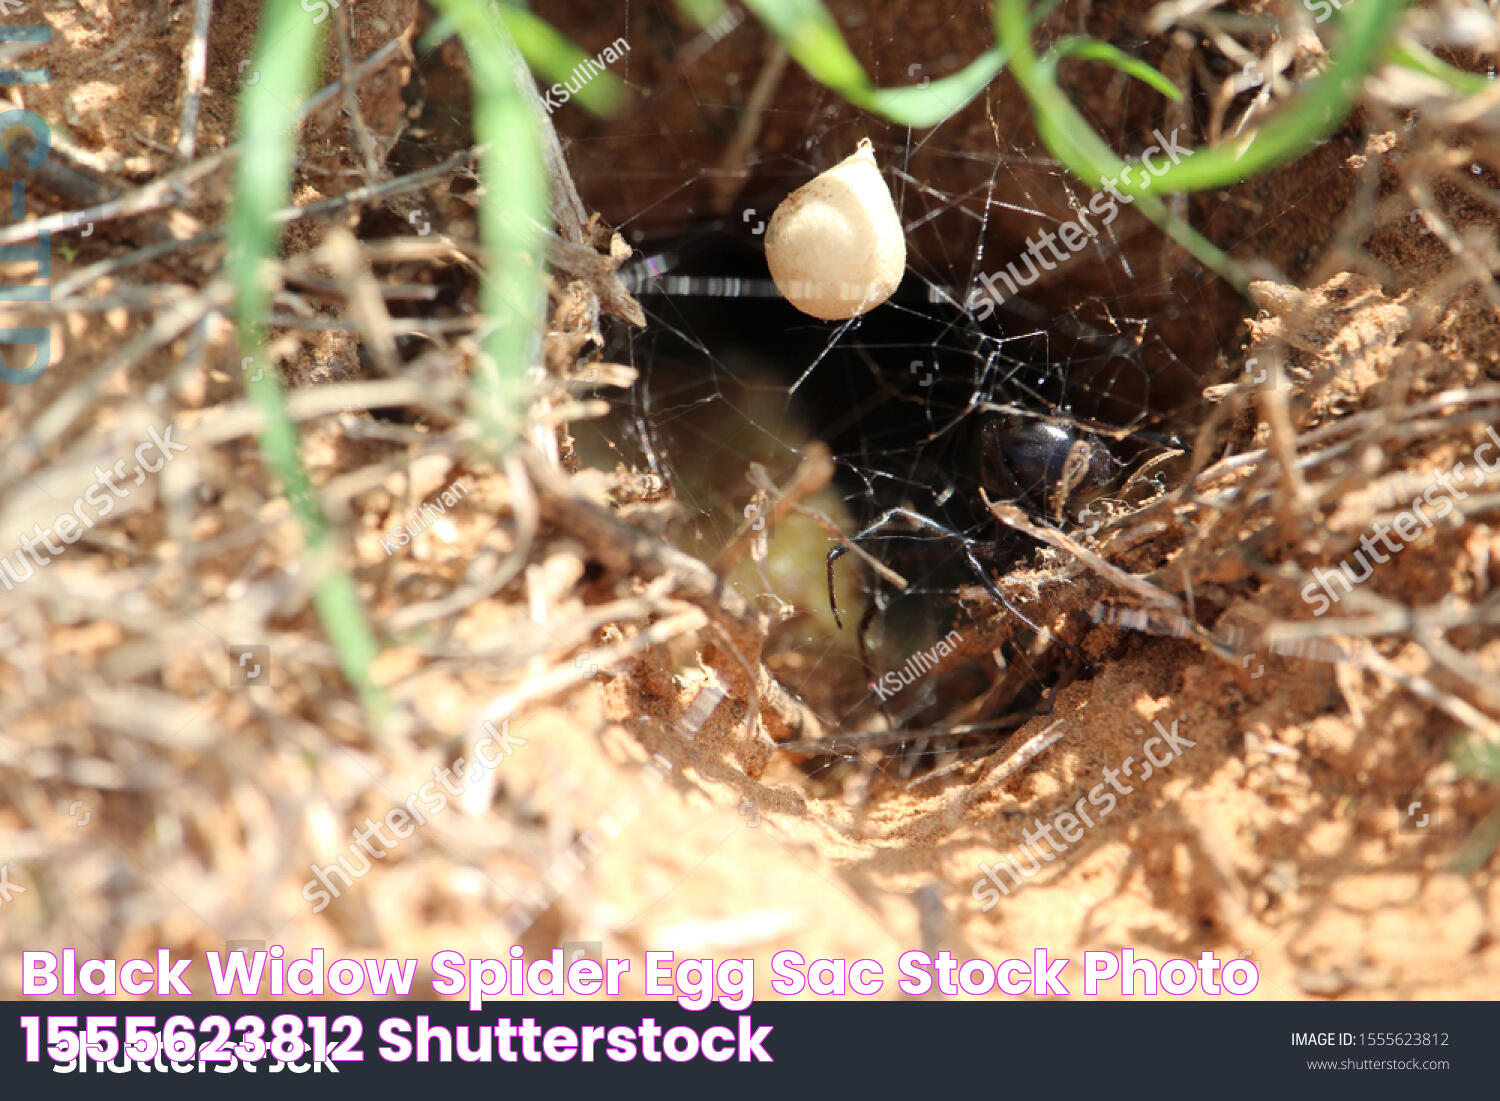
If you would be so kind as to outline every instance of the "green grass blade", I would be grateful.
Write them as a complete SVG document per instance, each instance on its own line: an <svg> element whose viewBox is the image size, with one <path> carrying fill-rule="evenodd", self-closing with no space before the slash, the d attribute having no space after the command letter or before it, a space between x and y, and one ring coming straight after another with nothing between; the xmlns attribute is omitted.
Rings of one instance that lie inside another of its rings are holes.
<svg viewBox="0 0 1500 1101"><path fill-rule="evenodd" d="M1119 191L1136 195L1174 193L1223 187L1296 158L1332 132L1344 119L1358 97L1364 78L1385 58L1406 0L1359 0L1341 10L1340 34L1329 69L1306 84L1291 104L1244 139L1230 146L1193 150L1158 175L1120 183ZM1048 67L1032 48L1025 0L995 0L994 15L997 37L1011 53L1011 69L1030 98L1044 143L1075 175L1096 188L1105 178L1118 178L1125 164L1099 137L1050 76Z"/></svg>
<svg viewBox="0 0 1500 1101"><path fill-rule="evenodd" d="M899 124L915 128L925 128L935 125L959 110L977 96L1006 66L1006 54L998 47L991 47L962 70L949 76L930 81L926 86L912 86L881 89L869 86L862 90L858 99L850 99L855 105Z"/></svg>
<svg viewBox="0 0 1500 1101"><path fill-rule="evenodd" d="M849 103L901 125L923 129L937 124L973 100L1007 66L1007 51L1000 44L987 49L961 71L923 85L879 89L870 80L848 46L837 25L820 0L745 0L746 6L776 35L792 58L816 80L845 98ZM1039 21L1059 0L1049 0L1038 8L1032 18Z"/></svg>
<svg viewBox="0 0 1500 1101"><path fill-rule="evenodd" d="M676 0L676 8L696 24L700 30L707 30L727 15L730 10L723 0Z"/></svg>
<svg viewBox="0 0 1500 1101"><path fill-rule="evenodd" d="M1492 86L1494 78L1461 70L1440 60L1419 44L1409 41L1401 41L1396 44L1389 58L1390 62L1421 74L1441 80L1461 95L1473 95L1485 92Z"/></svg>
<svg viewBox="0 0 1500 1101"><path fill-rule="evenodd" d="M506 28L529 64L551 82L564 82L575 76L592 72L570 99L596 114L608 116L616 113L625 100L625 86L620 78L607 70L579 69L590 56L544 20L521 8L502 6L498 9Z"/></svg>
<svg viewBox="0 0 1500 1101"><path fill-rule="evenodd" d="M1091 187L1114 187L1121 195L1132 196L1142 212L1182 244L1194 256L1243 291L1248 283L1240 266L1161 203L1160 195L1227 186L1299 156L1336 129L1357 100L1364 78L1381 62L1389 47L1404 0L1360 0L1342 11L1339 46L1328 70L1307 84L1292 104L1246 138L1229 146L1190 151L1156 175L1128 166L1095 131L1054 80L1058 51L1039 58L1030 41L1032 18L1024 0L994 0L993 19L998 40L1009 52L1011 70L1032 103L1034 118L1043 143L1068 170Z"/></svg>
<svg viewBox="0 0 1500 1101"><path fill-rule="evenodd" d="M309 92L320 45L320 27L292 0L278 0L267 7L252 62L260 79L246 86L239 106L244 145L254 153L239 158L229 230L228 272L238 292L237 329L242 353L267 363L264 323L271 293L260 277L261 262L275 251L279 238L271 214L287 204L296 140L297 110ZM247 394L263 420L259 445L269 469L281 484L303 529L306 555L316 579L314 604L347 679L360 693L367 713L378 727L386 712L385 700L371 681L371 668L379 650L351 577L339 567L328 527L300 457L298 431L286 411L279 376L271 368L247 374Z"/></svg>
<svg viewBox="0 0 1500 1101"><path fill-rule="evenodd" d="M538 359L544 305L543 254L545 229L551 222L537 125L517 83L521 76L508 61L515 48L497 7L489 0L436 0L436 6L456 24L470 61L476 136L486 146L480 166L486 190L479 208L480 232L488 260L488 274L481 288L481 303L493 326L474 371L475 397L472 410L484 433L488 455L493 461L514 441L521 424L525 369Z"/></svg>
<svg viewBox="0 0 1500 1101"><path fill-rule="evenodd" d="M1359 98L1365 80L1386 58L1407 0L1360 0L1343 8L1337 41L1330 49L1332 61L1328 69L1300 89L1294 101L1241 142L1188 154L1183 160L1149 182L1148 189L1162 194L1222 187L1290 162L1330 135L1345 120Z"/></svg>
<svg viewBox="0 0 1500 1101"><path fill-rule="evenodd" d="M854 102L868 94L869 81L858 61L850 50L834 20L819 0L747 0L747 6L776 36L791 56L816 80Z"/></svg>
<svg viewBox="0 0 1500 1101"><path fill-rule="evenodd" d="M1174 102L1181 102L1183 98L1181 91L1163 74L1148 64L1103 41L1085 36L1065 36L1057 41L1052 52L1059 58L1071 58L1103 62L1154 89Z"/></svg>

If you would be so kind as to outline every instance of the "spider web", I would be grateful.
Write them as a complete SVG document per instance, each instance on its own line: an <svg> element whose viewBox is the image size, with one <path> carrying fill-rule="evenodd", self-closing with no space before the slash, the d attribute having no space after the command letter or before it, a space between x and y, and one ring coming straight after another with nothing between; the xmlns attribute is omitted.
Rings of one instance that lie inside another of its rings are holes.
<svg viewBox="0 0 1500 1101"><path fill-rule="evenodd" d="M650 472L670 487L681 512L672 534L708 562L743 529L752 489L745 472L758 462L784 487L815 440L831 447L837 471L830 493L811 502L849 534L892 507L908 507L983 545L984 564L997 576L1028 557L1028 546L995 547L996 524L976 503L978 484L971 439L977 419L997 409L1072 426L1130 429L1109 445L1123 462L1175 437L1181 392L1213 364L1189 364L1158 335L1164 326L1191 322L1196 303L1183 293L1182 273L1139 263L1141 223L1120 219L1060 266L1043 294L1019 293L985 319L963 305L982 272L997 272L1018 254L1014 242L1069 219L1092 195L1051 158L1034 138L1023 102L1001 101L992 85L982 127L965 111L924 132L889 126L855 112L789 64L782 81L797 80L810 94L797 107L775 98L767 125L798 140L787 150L753 142L744 158L742 187L726 187L724 167L677 155L698 134L628 125L632 146L660 150L652 168L592 171L608 133L583 127L568 145L585 203L601 210L638 251L621 273L649 318L646 330L616 334L605 357L632 365L640 375L598 437L582 437L585 456ZM876 607L869 668L850 677L857 606L837 633L820 613L827 539L770 540L772 568L741 588L773 606L800 609L776 641L794 689L830 676L859 690L827 694L824 718L832 730L861 725L878 702L868 683L970 615L955 597L979 583L955 542L924 532L892 530L867 545L911 582L899 596L847 555L838 567ZM783 195L849 154L861 137L869 136L908 235L907 275L892 301L848 323L826 323L798 313L775 293L760 246L764 222ZM722 107L680 76L632 55L619 72L637 102L651 102L656 117L690 117ZM654 29L667 19L667 8L634 2L584 42ZM720 36L686 35L673 48L707 57L760 28L742 22ZM877 19L842 24L860 58L881 56ZM1092 120L1124 156L1138 144L1137 127ZM920 80L915 61L901 71L870 70L881 87ZM1147 92L1123 80L1117 83L1124 118ZM933 698L931 685L913 691L906 722ZM618 192L644 197L625 209L609 207Z"/></svg>

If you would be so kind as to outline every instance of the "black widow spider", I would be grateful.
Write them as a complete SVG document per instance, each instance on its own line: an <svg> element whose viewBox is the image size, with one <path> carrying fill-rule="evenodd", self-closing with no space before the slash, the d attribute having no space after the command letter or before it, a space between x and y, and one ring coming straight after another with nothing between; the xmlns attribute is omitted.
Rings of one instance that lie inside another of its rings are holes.
<svg viewBox="0 0 1500 1101"><path fill-rule="evenodd" d="M1060 521L1067 504L1102 491L1122 468L1102 441L1066 422L985 411L980 417L966 460L974 475L955 479L969 483L968 489L977 497L981 491L991 499L1013 502L1037 515ZM992 597L1038 635L1047 635L1002 593L979 556L995 557L1014 546L1014 536L981 541L905 506L890 508L848 540L852 544L876 534L899 521L957 544L964 560ZM828 551L826 563L829 600L836 624L842 626L835 595L834 565L850 548L841 542ZM861 641L869 618L881 605L872 603L860 625Z"/></svg>

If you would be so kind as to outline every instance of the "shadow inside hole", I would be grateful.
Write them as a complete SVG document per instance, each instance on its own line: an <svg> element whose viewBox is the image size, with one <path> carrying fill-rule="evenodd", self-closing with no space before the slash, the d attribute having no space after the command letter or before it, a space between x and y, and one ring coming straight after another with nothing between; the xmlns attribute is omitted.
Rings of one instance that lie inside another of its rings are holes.
<svg viewBox="0 0 1500 1101"><path fill-rule="evenodd" d="M976 448L977 433L994 406L1009 409L1023 424L1054 423L1083 436L1090 425L1133 430L1123 440L1089 436L1107 447L1122 474L1143 454L1173 440L1179 419L1168 401L1152 406L1152 375L1139 356L1139 341L1088 329L1064 317L1039 326L1020 301L981 323L912 268L891 301L850 323L822 322L797 312L773 292L756 238L728 231L641 245L646 257L625 272L649 319L645 332L616 333L603 358L635 366L640 380L630 392L602 392L615 406L612 418L580 433L580 450L652 472L670 486L683 511L678 541L708 561L733 536L750 490L745 475L749 462L763 463L776 483L785 486L811 439L825 442L835 457L841 525L851 534L891 508L907 508L977 542L977 557L993 577L1028 557L1036 544L998 524L984 507L978 490L1005 498L986 478ZM838 564L839 575L860 578L866 602L877 603L869 668L839 700L871 696L869 684L954 628L960 587L980 585L958 542L895 526L869 539L865 548L912 583L900 594L847 555ZM984 692L984 674L974 667L951 679L941 697L902 712L910 722L937 718L957 692ZM1014 697L1018 707L1035 704L1040 689L1027 688ZM861 607L846 608L846 632L860 619ZM822 559L813 556L798 568L822 574Z"/></svg>

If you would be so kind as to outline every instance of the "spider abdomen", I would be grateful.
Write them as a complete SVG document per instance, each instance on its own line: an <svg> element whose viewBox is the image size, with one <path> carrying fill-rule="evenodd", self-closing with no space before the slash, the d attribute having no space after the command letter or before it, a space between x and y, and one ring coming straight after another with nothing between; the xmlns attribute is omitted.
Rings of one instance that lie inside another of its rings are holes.
<svg viewBox="0 0 1500 1101"><path fill-rule="evenodd" d="M978 431L978 462L982 486L992 495L1021 503L1039 513L1059 516L1069 500L1107 484L1115 473L1116 463L1104 444L1061 424L1043 420L1020 421L1001 416L991 416Z"/></svg>

